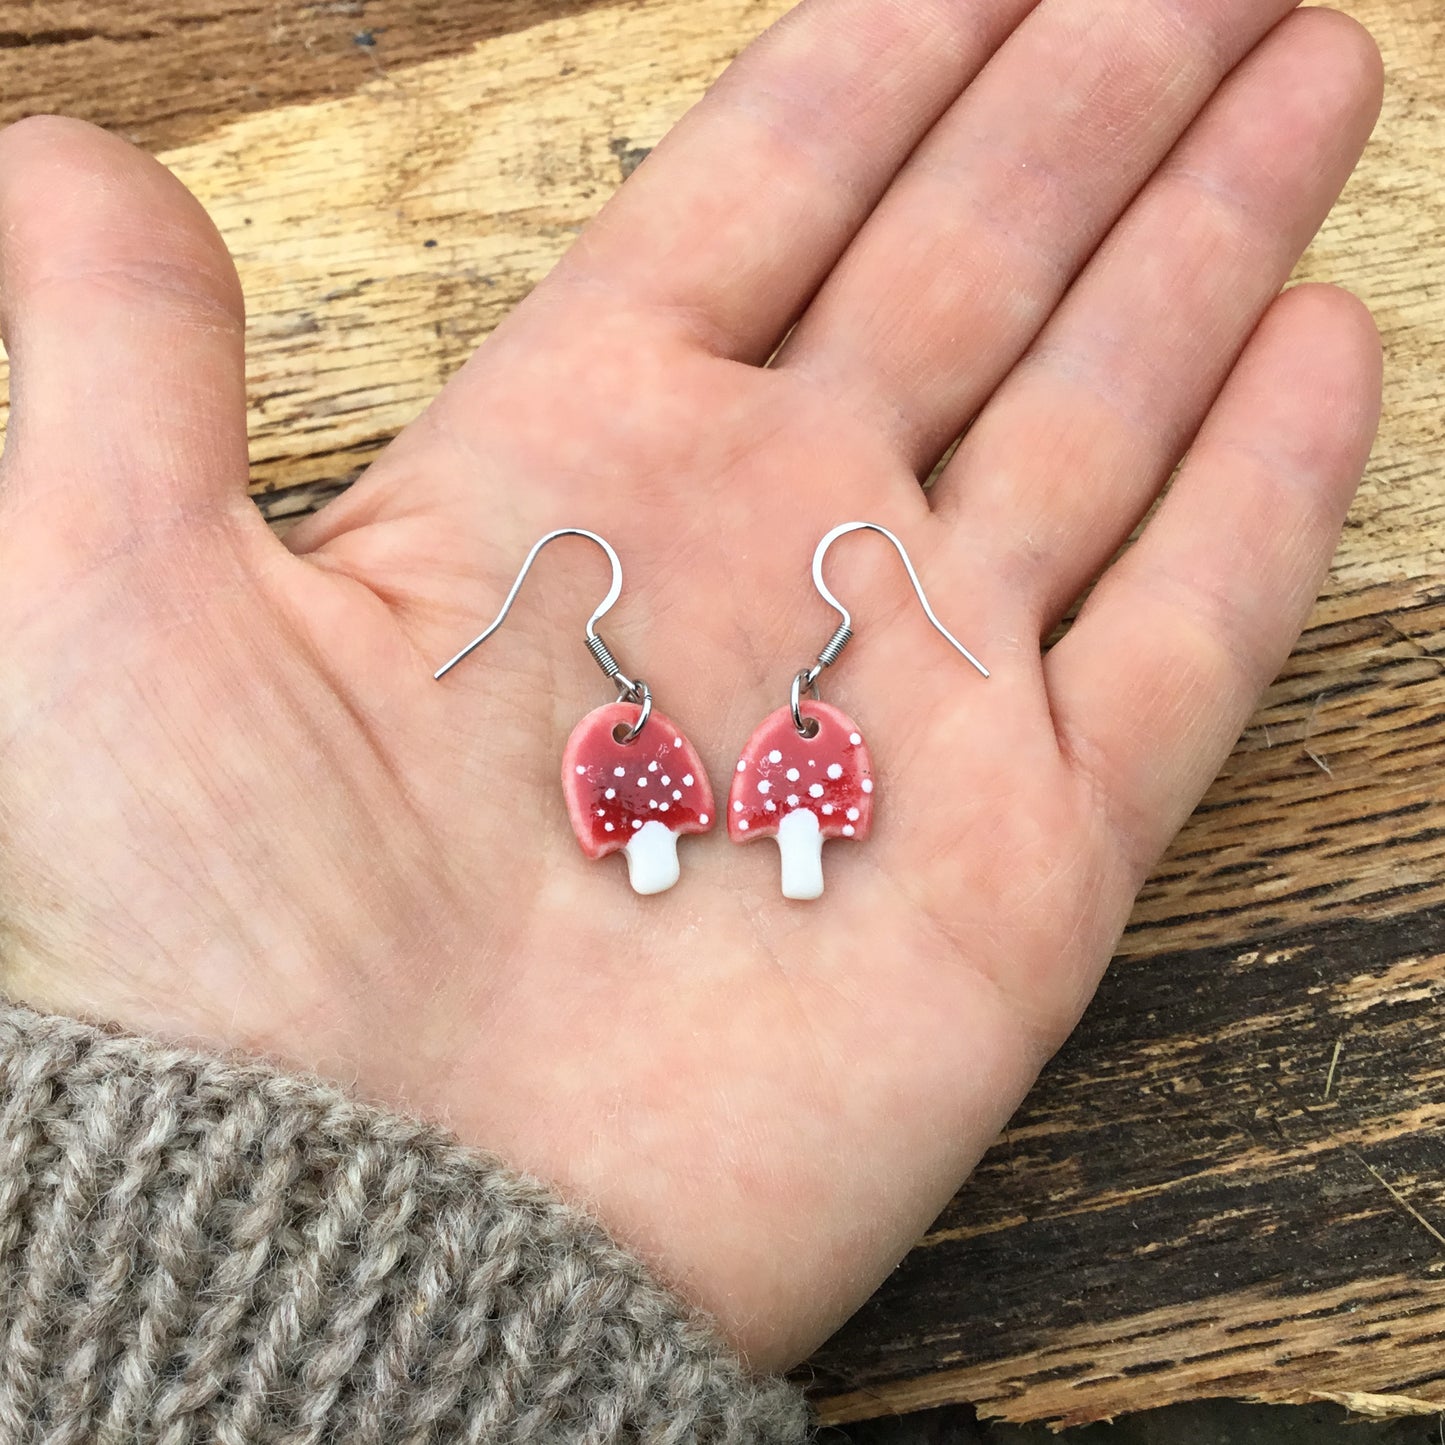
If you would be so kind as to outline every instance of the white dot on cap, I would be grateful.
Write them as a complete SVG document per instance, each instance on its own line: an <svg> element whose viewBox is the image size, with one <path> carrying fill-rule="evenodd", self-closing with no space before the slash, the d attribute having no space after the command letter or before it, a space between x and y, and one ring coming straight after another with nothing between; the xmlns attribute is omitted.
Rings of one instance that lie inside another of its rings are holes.
<svg viewBox="0 0 1445 1445"><path fill-rule="evenodd" d="M791 782L797 782L800 777L800 771L796 768L789 768L786 773L787 780Z"/></svg>
<svg viewBox="0 0 1445 1445"><path fill-rule="evenodd" d="M656 810L659 805L656 799L649 799L648 802L649 809Z"/></svg>
<svg viewBox="0 0 1445 1445"><path fill-rule="evenodd" d="M674 747L680 748L683 744L683 739L679 736L674 736L673 743Z"/></svg>
<svg viewBox="0 0 1445 1445"><path fill-rule="evenodd" d="M758 782L757 787L758 793L766 795L771 790L771 783L765 779Z"/></svg>
<svg viewBox="0 0 1445 1445"><path fill-rule="evenodd" d="M614 776L620 778L625 775L625 767L619 766L614 769Z"/></svg>
<svg viewBox="0 0 1445 1445"><path fill-rule="evenodd" d="M772 749L768 755L768 760L775 764L780 763L782 759L782 755L780 750Z"/></svg>
<svg viewBox="0 0 1445 1445"><path fill-rule="evenodd" d="M855 746L860 745L862 740L860 734L855 731L849 734L849 742Z"/></svg>
<svg viewBox="0 0 1445 1445"><path fill-rule="evenodd" d="M682 793L681 790L674 789L672 795L674 801L680 801L682 797Z"/></svg>
<svg viewBox="0 0 1445 1445"><path fill-rule="evenodd" d="M829 766L827 770L827 774L830 779L836 780L842 777L843 769L840 764L834 763Z"/></svg>
<svg viewBox="0 0 1445 1445"><path fill-rule="evenodd" d="M613 788L608 788L605 792L604 797L609 800L614 799L616 795L616 790Z"/></svg>
<svg viewBox="0 0 1445 1445"><path fill-rule="evenodd" d="M744 804L740 801L734 801L732 805L733 811L740 814L743 810Z"/></svg>
<svg viewBox="0 0 1445 1445"><path fill-rule="evenodd" d="M670 804L666 802L662 802L659 806L659 812L666 812L670 809Z"/></svg>
<svg viewBox="0 0 1445 1445"><path fill-rule="evenodd" d="M575 771L577 775L584 775L586 771L585 765L576 765Z"/></svg>
<svg viewBox="0 0 1445 1445"><path fill-rule="evenodd" d="M797 794L789 794L786 800L790 807L796 807L800 800Z"/></svg>
<svg viewBox="0 0 1445 1445"><path fill-rule="evenodd" d="M739 759L737 766L737 771L742 772L746 770L747 764L745 759Z"/></svg>
<svg viewBox="0 0 1445 1445"><path fill-rule="evenodd" d="M764 807L766 811L771 812L776 811L776 804L771 798L765 801Z"/></svg>
<svg viewBox="0 0 1445 1445"><path fill-rule="evenodd" d="M843 837L853 837L856 831L853 825L849 824L845 824L842 830Z"/></svg>
<svg viewBox="0 0 1445 1445"><path fill-rule="evenodd" d="M637 785L640 787L645 787L648 782L648 778L644 775L637 777Z"/></svg>
<svg viewBox="0 0 1445 1445"><path fill-rule="evenodd" d="M856 821L860 815L859 808L852 807L847 810L846 816L851 821Z"/></svg>
<svg viewBox="0 0 1445 1445"><path fill-rule="evenodd" d="M642 826L642 820L640 818L632 820L632 829L640 829Z"/></svg>
<svg viewBox="0 0 1445 1445"><path fill-rule="evenodd" d="M817 798L822 797L824 792L824 786L818 782L810 786L809 791L810 796Z"/></svg>
<svg viewBox="0 0 1445 1445"><path fill-rule="evenodd" d="M683 781L684 787L691 787L694 783L694 777L691 773L684 775Z"/></svg>
<svg viewBox="0 0 1445 1445"><path fill-rule="evenodd" d="M749 827L749 822L745 819L739 821L737 826L739 831L747 831Z"/></svg>
<svg viewBox="0 0 1445 1445"><path fill-rule="evenodd" d="M660 779L662 786L667 787L671 786L671 778L667 775L664 774Z"/></svg>
<svg viewBox="0 0 1445 1445"><path fill-rule="evenodd" d="M821 813L825 816L831 816L834 810L833 805L829 804L824 804L821 809Z"/></svg>
<svg viewBox="0 0 1445 1445"><path fill-rule="evenodd" d="M654 760L648 763L648 772L654 772L658 771L658 763Z"/></svg>
<svg viewBox="0 0 1445 1445"><path fill-rule="evenodd" d="M865 794L873 792L873 783L871 779L864 779L861 784L862 790Z"/></svg>
<svg viewBox="0 0 1445 1445"><path fill-rule="evenodd" d="M699 814L699 823L704 826L705 826L710 822L708 814Z"/></svg>
<svg viewBox="0 0 1445 1445"><path fill-rule="evenodd" d="M604 827L605 831L610 832L615 831L614 824L610 822L605 822Z"/></svg>
<svg viewBox="0 0 1445 1445"><path fill-rule="evenodd" d="M597 811L597 817L605 817L605 809L599 808Z"/></svg>

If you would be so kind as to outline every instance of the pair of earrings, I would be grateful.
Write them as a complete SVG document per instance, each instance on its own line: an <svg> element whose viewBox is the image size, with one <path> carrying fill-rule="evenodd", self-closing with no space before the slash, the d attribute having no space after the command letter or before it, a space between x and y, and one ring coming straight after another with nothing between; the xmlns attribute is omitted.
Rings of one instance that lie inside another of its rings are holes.
<svg viewBox="0 0 1445 1445"><path fill-rule="evenodd" d="M600 535L580 528L562 528L546 534L531 549L492 624L433 674L438 681L501 628L539 552L556 538L585 537L603 550L612 566L611 587L586 624L585 647L618 691L618 699L587 714L572 732L563 755L562 784L569 815L582 850L591 860L624 851L632 886L640 895L664 892L678 881L677 839L683 835L709 832L715 821L713 793L700 757L684 733L656 707L647 682L626 676L595 628L622 592L622 567L615 549ZM842 620L813 663L793 676L788 703L762 721L741 754L730 787L727 817L730 839L739 843L772 836L780 850L782 894L789 899L813 900L823 893L822 845L829 838L866 839L872 827L874 788L870 754L859 729L845 713L821 700L817 679L839 659L853 635L851 614L827 587L822 570L827 551L838 538L861 529L881 534L895 547L929 622L985 679L989 670L937 619L903 543L888 529L870 522L848 522L831 529L818 543L811 567L815 589Z"/></svg>

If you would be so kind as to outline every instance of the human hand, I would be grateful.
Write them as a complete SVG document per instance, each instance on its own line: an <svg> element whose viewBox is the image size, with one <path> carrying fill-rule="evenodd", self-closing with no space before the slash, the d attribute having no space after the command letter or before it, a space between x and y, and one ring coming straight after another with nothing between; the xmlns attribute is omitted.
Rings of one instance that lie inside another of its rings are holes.
<svg viewBox="0 0 1445 1445"><path fill-rule="evenodd" d="M1323 576L1374 432L1381 383L1377 339L1359 303L1322 287L1274 298L1353 167L1379 107L1379 56L1352 21L1275 0L829 0L812 0L750 51L645 163L560 266L348 493L278 543L247 499L241 298L223 243L173 177L119 141L72 121L27 121L0 136L0 285L15 407L0 480L0 984L35 1005L273 1054L440 1120L590 1208L765 1368L800 1358L871 1291L975 1163L1089 999L1145 874L1199 798L1297 634ZM567 730L609 692L575 639L607 576L584 542L548 549L506 628L442 686L429 674L493 614L529 545L553 526L589 526L616 544L628 576L607 636L706 756L721 803L738 749L832 626L806 575L816 538L853 517L885 523L907 542L940 615L994 670L985 684L928 627L889 548L871 537L838 546L828 576L858 616L859 636L826 686L869 736L879 781L877 827L866 845L831 845L821 903L785 903L772 848L686 841L679 888L639 899L618 862L586 863L571 836L557 784ZM1189 448L1189 462L1137 546L1107 566ZM1045 655L1041 640L1108 567L1066 639ZM965 426L966 438L928 496L918 484Z"/></svg>

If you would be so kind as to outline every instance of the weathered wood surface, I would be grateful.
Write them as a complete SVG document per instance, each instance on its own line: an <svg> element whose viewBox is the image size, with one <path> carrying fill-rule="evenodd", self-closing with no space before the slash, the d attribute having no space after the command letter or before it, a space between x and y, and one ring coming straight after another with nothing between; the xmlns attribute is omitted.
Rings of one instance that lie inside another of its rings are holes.
<svg viewBox="0 0 1445 1445"><path fill-rule="evenodd" d="M969 1186L879 1296L817 1359L812 1370L823 1415L839 1420L960 1398L1012 1419L1082 1420L1212 1393L1280 1400L1337 1397L1372 1411L1445 1409L1445 485L1445 177L1445 10L1437 0L1348 0L1382 42L1392 81L1384 120L1366 164L1302 269L1349 284L1376 307L1390 354L1384 433L1317 620L1206 801L1144 893L1115 969L1086 1022ZM280 522L343 488L556 257L627 170L747 38L784 8L782 0L471 0L193 0L27 3L0 3L0 116L57 108L104 122L156 149L208 203L237 255L251 308L252 434L257 501Z"/></svg>

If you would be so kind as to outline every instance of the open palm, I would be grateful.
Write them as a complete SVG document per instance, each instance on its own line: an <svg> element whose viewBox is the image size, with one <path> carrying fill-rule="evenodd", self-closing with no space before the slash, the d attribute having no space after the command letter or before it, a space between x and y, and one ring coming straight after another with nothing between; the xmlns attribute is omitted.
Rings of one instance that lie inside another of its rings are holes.
<svg viewBox="0 0 1445 1445"><path fill-rule="evenodd" d="M1278 1L810 0L745 55L627 184L559 267L351 491L279 543L247 500L241 301L224 245L173 177L120 142L72 121L27 121L0 137L0 268L15 407L0 484L0 981L15 997L152 1031L263 1050L440 1120L589 1207L764 1366L796 1359L860 1302L957 1186L1087 1003L1145 873L1200 796L1296 636L1320 582L1374 433L1379 347L1360 305L1328 288L1277 293L1353 167L1379 106L1379 57L1352 21ZM504 629L440 685L430 673L493 616L530 544L556 526L599 530L622 554L627 586L603 633L702 752L722 806L737 751L834 625L807 576L815 541L853 518L889 526L907 543L942 620L993 669L986 683L927 625L892 549L869 533L839 541L828 579L856 614L857 640L823 685L869 736L877 781L874 836L828 844L821 901L785 902L771 845L734 848L721 830L683 843L680 885L638 898L619 859L587 862L572 837L558 784L560 752L576 720L613 696L579 639L609 580L603 557L578 539L545 550ZM1188 450L1187 464L1136 546L1108 566ZM1105 574L1062 643L1042 644L1100 572ZM919 485L962 432L965 439L928 493Z"/></svg>

